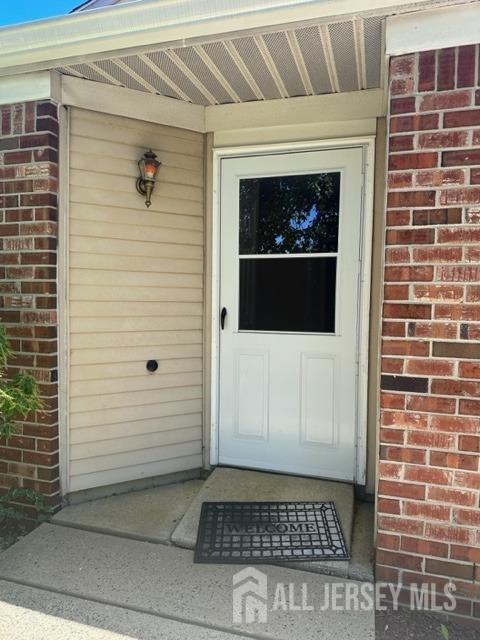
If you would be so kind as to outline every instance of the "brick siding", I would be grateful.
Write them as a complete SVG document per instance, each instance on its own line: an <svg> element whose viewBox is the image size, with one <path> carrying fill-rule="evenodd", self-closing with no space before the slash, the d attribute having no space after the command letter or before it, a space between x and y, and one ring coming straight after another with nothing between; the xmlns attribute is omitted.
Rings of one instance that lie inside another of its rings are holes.
<svg viewBox="0 0 480 640"><path fill-rule="evenodd" d="M14 353L8 371L8 377L22 370L31 371L39 383L46 408L18 424L18 433L7 441L0 441L0 492L12 486L28 487L43 492L53 505L59 502L59 484L57 358L57 192L58 170L58 127L57 106L47 101L1 106L0 157L0 223L2 243L0 258L0 320L5 323Z"/></svg>
<svg viewBox="0 0 480 640"><path fill-rule="evenodd" d="M390 100L384 303L383 307L380 451L378 497L377 579L400 582L407 589L413 583L434 583L440 588L452 578L457 586L458 614L480 617L480 584L480 484L479 461L480 433L480 200L480 94L478 75L479 46L467 46L392 58L390 69Z"/></svg>

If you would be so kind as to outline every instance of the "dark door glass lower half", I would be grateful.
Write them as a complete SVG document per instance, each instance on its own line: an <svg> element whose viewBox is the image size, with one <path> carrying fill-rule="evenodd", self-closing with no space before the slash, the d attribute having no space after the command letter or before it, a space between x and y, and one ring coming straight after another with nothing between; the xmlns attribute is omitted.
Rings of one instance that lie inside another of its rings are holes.
<svg viewBox="0 0 480 640"><path fill-rule="evenodd" d="M248 258L244 257L240 259L240 286L239 329L249 331L273 331L335 333L336 257L302 257L287 258Z"/></svg>

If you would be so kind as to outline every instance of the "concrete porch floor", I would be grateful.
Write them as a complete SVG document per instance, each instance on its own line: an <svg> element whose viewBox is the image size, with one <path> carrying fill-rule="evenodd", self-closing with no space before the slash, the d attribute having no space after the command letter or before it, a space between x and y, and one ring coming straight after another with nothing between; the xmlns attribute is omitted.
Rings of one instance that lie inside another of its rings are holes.
<svg viewBox="0 0 480 640"><path fill-rule="evenodd" d="M67 507L54 516L53 523L62 525L162 544L170 544L187 549L194 549L202 502L207 501L282 501L334 500L341 522L346 541L352 556L351 561L288 563L289 567L325 574L368 581L373 580L373 505L364 503L354 503L353 487L348 484L294 476L218 467L206 480L192 480L121 495L117 495Z"/></svg>
<svg viewBox="0 0 480 640"><path fill-rule="evenodd" d="M253 488L257 487L255 500L282 499L308 500L315 490L318 499L349 498L343 505L337 505L344 528L353 522L352 561L346 572L364 581L371 579L370 553L372 538L370 505L360 505L353 520L353 496L350 504L349 485L230 469L217 469L205 482L195 480L98 500L68 507L55 516L52 524L44 524L0 555L0 636L15 640L117 640L196 639L231 640L238 638L324 640L374 640L374 613L370 611L336 610L290 611L269 609L267 624L232 623L232 581L234 574L246 566L194 564L192 550L174 545L192 546L198 516L198 506L204 499L251 499ZM269 603L276 583L293 584L297 593L306 585L309 602L322 603L337 578L305 570L305 567L263 565L256 567L267 575ZM360 584L342 577L342 584ZM344 509L347 504L352 506L350 517ZM229 491L228 487L236 487L239 494Z"/></svg>

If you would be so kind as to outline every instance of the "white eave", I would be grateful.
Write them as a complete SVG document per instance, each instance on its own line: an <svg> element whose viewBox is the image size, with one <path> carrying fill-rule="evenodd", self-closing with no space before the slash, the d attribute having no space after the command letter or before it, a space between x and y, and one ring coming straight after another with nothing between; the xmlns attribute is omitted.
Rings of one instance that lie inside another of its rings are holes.
<svg viewBox="0 0 480 640"><path fill-rule="evenodd" d="M361 14L391 14L430 7L461 3L460 0L339 0L152 0L141 2L141 11L137 1L68 15L63 17L38 21L0 29L0 76L51 68L106 56L123 55L175 45L191 44L230 35L277 29L282 26L324 21L341 20L343 16Z"/></svg>

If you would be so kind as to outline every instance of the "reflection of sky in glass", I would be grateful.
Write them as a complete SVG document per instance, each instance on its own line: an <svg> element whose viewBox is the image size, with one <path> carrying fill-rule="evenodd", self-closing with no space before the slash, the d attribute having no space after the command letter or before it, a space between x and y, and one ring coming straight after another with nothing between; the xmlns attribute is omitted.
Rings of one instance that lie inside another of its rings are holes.
<svg viewBox="0 0 480 640"><path fill-rule="evenodd" d="M304 230L312 227L314 223L318 217L319 213L316 205L313 205L311 209L307 218L303 220L297 221L295 220L295 216L298 217L298 214L294 214L290 220L289 223L290 228L294 230ZM277 246L281 245L284 241L284 235L277 235L275 241Z"/></svg>
<svg viewBox="0 0 480 640"><path fill-rule="evenodd" d="M339 210L340 172L331 172L323 174L311 174L275 177L247 178L240 180L240 204L239 227L240 253L244 255L253 254L276 254L337 252Z"/></svg>

